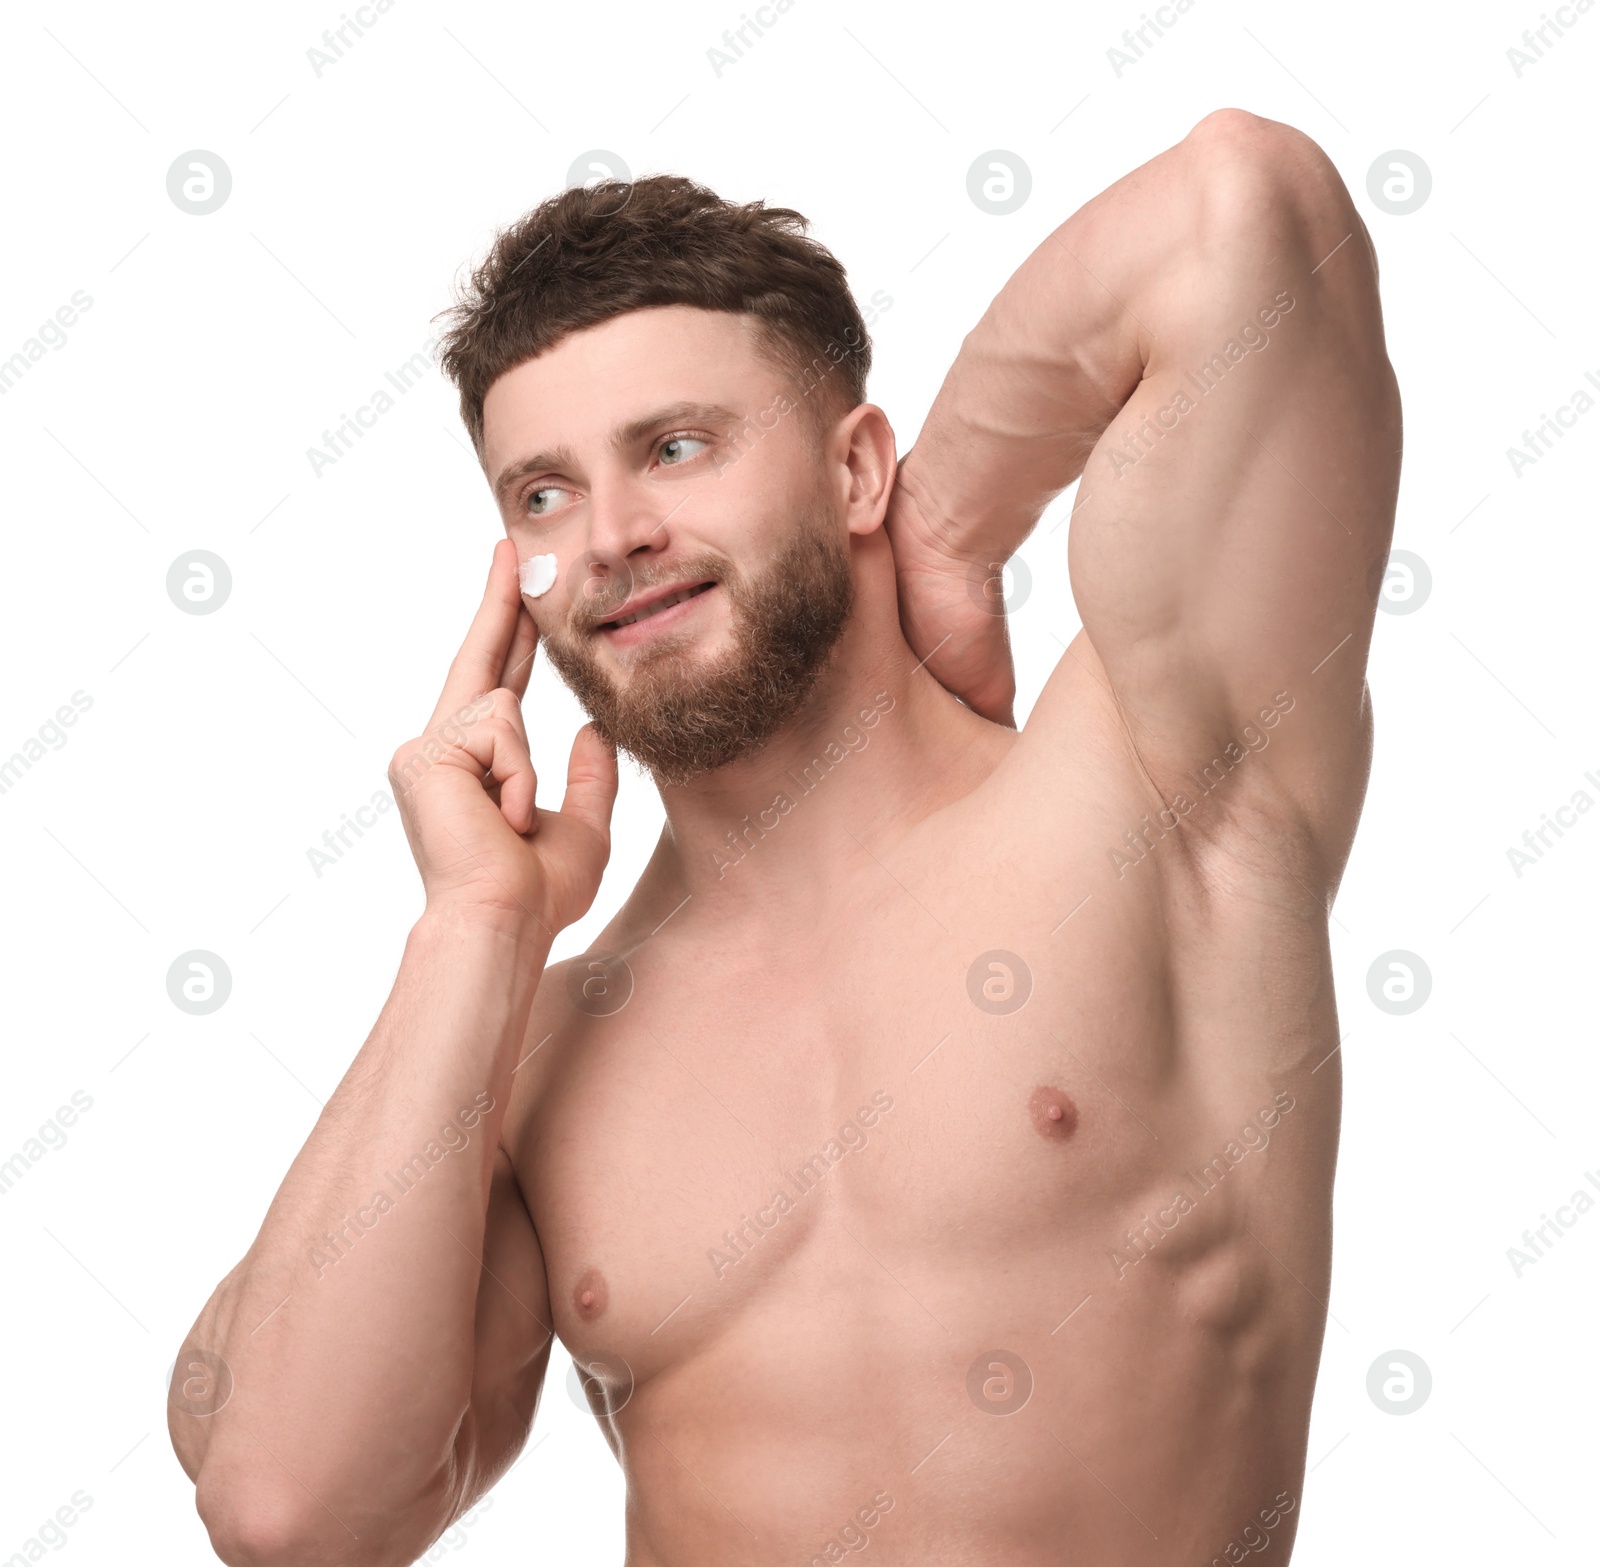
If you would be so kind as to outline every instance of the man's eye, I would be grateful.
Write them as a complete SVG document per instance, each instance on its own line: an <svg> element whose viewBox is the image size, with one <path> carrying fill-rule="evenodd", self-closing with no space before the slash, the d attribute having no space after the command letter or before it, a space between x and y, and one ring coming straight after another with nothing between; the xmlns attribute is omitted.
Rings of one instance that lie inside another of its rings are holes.
<svg viewBox="0 0 1600 1567"><path fill-rule="evenodd" d="M526 498L525 509L530 516L548 516L553 504L544 498L568 492L557 486L544 486L530 492Z"/></svg>
<svg viewBox="0 0 1600 1567"><path fill-rule="evenodd" d="M681 436L668 439L661 444L659 452L665 465L679 465L707 446L708 442L695 437Z"/></svg>

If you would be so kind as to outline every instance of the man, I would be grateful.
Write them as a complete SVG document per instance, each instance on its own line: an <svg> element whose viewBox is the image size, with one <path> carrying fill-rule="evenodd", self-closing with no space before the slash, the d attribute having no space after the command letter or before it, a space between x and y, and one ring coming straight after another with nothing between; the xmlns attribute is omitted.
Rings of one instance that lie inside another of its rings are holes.
<svg viewBox="0 0 1600 1567"><path fill-rule="evenodd" d="M554 1334L571 1350L627 1481L630 1567L835 1561L870 1544L885 1563L1283 1563L1299 1519L1308 1419L1328 1293L1340 1065L1326 924L1364 793L1372 730L1363 667L1396 504L1401 427L1369 239L1333 166L1302 134L1226 110L1072 215L1020 268L969 336L905 462L882 411L863 400L868 344L839 267L784 211L732 207L674 178L565 192L502 236L453 317L445 356L508 532L427 734L397 751L391 772L428 896L387 1006L279 1190L254 1245L200 1314L174 1374L170 1430L218 1554L232 1564L408 1563L497 1480L527 1438ZM1059 491L1082 475L1066 547L1082 625L1018 733L999 570ZM545 968L551 942L597 895L616 783L614 743L653 770L668 823L642 879L588 954ZM562 810L540 809L519 702L539 640L593 715L573 747Z"/></svg>

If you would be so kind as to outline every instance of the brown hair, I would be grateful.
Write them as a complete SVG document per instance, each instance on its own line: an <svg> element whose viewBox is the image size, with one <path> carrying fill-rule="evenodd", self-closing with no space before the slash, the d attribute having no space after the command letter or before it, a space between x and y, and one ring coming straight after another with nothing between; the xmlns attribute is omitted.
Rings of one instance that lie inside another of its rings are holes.
<svg viewBox="0 0 1600 1567"><path fill-rule="evenodd" d="M458 291L440 338L440 366L459 389L461 416L481 456L484 396L497 377L552 347L566 335L635 309L676 304L756 316L763 348L773 365L799 384L794 401L815 411L819 429L829 416L840 417L864 401L872 347L842 266L827 248L807 236L808 220L797 211L756 201L736 205L682 176L654 175L630 182L608 181L566 189L499 232L489 252Z"/></svg>

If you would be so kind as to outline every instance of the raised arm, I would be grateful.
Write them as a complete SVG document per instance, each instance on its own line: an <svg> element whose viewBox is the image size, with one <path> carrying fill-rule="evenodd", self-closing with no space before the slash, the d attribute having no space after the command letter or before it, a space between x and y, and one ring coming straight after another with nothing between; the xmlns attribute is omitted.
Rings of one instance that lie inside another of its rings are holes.
<svg viewBox="0 0 1600 1567"><path fill-rule="evenodd" d="M1058 668L1029 722L1049 725L1084 669L1109 683L1145 769L1164 794L1241 734L1281 692L1295 705L1292 723L1278 722L1263 767L1339 862L1363 792L1370 730L1363 669L1392 526L1400 460L1400 405L1384 343L1373 247L1337 171L1312 141L1289 127L1230 109L1209 115L1178 145L1128 175L1067 219L1019 268L967 339L901 472L888 523L900 573L903 623L918 653L935 652L928 668L980 711L1007 720L1012 690L1003 624L969 589L975 573L1004 561L1027 536L1051 498L1082 474L1069 534L1071 581L1086 635Z"/></svg>
<svg viewBox="0 0 1600 1567"><path fill-rule="evenodd" d="M520 605L512 546L500 541L485 597L426 734L398 751L389 772L429 897L380 1018L286 1176L247 1255L213 1293L179 1351L168 1401L169 1431L218 1555L233 1567L399 1567L413 1561L503 1470L527 1437L548 1355L552 1331L543 1258L499 1135L552 933L583 914L593 897L606 859L616 759L586 728L574 749L563 811L535 811L535 780L519 709L534 648L533 626Z"/></svg>

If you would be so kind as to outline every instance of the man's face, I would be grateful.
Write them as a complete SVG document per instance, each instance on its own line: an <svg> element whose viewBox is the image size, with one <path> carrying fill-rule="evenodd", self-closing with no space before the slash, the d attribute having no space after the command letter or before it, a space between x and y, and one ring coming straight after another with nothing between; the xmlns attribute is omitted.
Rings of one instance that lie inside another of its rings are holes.
<svg viewBox="0 0 1600 1567"><path fill-rule="evenodd" d="M484 464L519 559L555 555L555 585L538 598L524 597L549 655L602 734L646 764L662 783L680 783L756 749L792 718L810 692L849 616L852 584L846 528L828 478L812 408L795 405L795 393L758 349L754 323L744 316L675 306L631 312L579 333L497 379L484 402Z"/></svg>

